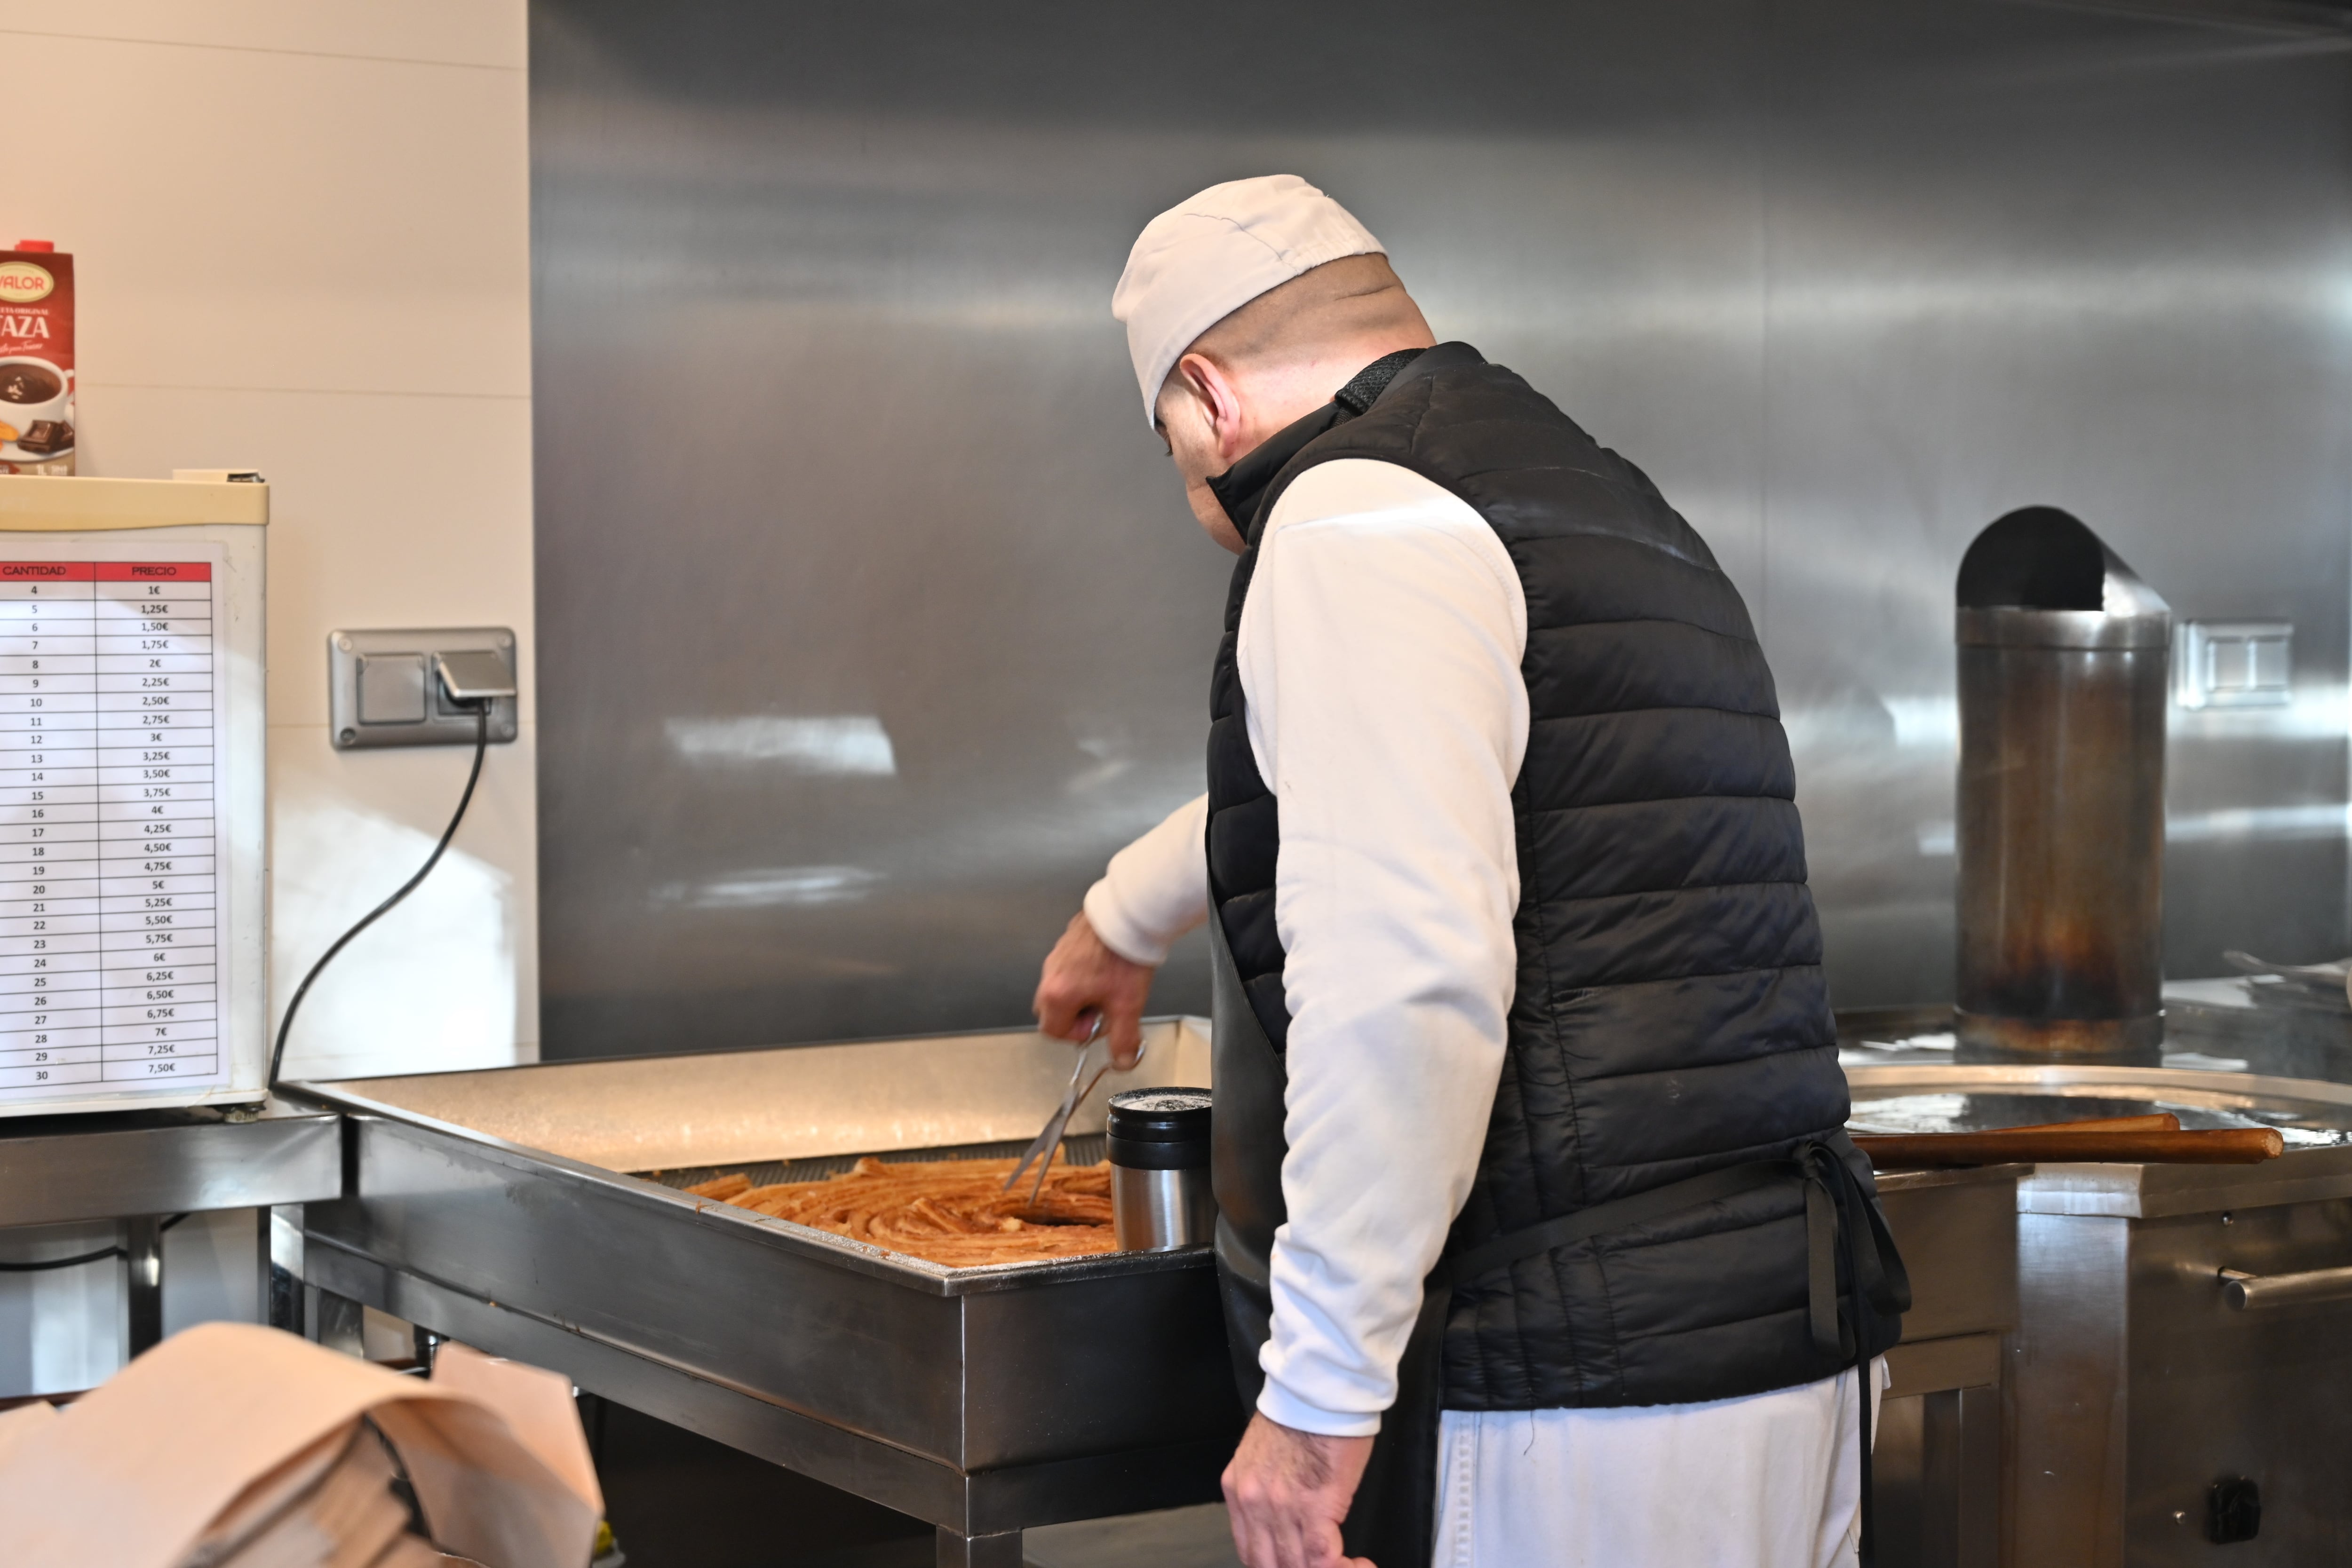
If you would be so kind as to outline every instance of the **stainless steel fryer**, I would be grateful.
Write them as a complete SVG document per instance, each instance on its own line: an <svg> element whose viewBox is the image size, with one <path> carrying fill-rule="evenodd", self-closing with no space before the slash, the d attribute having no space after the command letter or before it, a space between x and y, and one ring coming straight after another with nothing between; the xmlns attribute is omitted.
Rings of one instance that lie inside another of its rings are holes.
<svg viewBox="0 0 2352 1568"><path fill-rule="evenodd" d="M2000 1357L2006 1535L1887 1563L2011 1563L2016 1568L2087 1568L2205 1563L2219 1547L2246 1567L2352 1561L2352 1495L2341 1479L2352 1458L2352 1410L2343 1393L2352 1375L2352 1085L2231 1071L2096 1065L1853 1064L1847 1065L1855 1129L1935 1132L2171 1110L2189 1126L2274 1125L2287 1137L2286 1154L2258 1166L2052 1163L2031 1168L2016 1185L2016 1322ZM2262 1499L2257 1533L2235 1537L2221 1527L2217 1499L2252 1486Z"/></svg>
<svg viewBox="0 0 2352 1568"><path fill-rule="evenodd" d="M299 1093L347 1113L346 1193L279 1228L288 1264L307 1284L493 1352L562 1370L583 1387L937 1525L941 1564L1018 1564L1022 1528L1212 1500L1241 1422L1207 1249L953 1270L684 1194L651 1174L916 1150L1020 1147L1060 1098L1072 1048L1029 1031L609 1061L298 1085ZM1110 1089L1208 1082L1207 1032L1197 1019L1154 1019L1139 1069L1105 1080ZM1098 1092L1071 1123L1073 1134L1099 1134L1106 1096Z"/></svg>

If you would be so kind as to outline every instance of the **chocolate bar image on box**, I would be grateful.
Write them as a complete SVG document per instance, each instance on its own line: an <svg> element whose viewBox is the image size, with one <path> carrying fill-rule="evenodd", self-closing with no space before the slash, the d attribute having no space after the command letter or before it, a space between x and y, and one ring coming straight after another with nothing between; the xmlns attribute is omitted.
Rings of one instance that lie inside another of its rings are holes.
<svg viewBox="0 0 2352 1568"><path fill-rule="evenodd" d="M38 455L48 455L71 448L74 442L74 432L69 423L62 421L35 421L16 443L21 451Z"/></svg>

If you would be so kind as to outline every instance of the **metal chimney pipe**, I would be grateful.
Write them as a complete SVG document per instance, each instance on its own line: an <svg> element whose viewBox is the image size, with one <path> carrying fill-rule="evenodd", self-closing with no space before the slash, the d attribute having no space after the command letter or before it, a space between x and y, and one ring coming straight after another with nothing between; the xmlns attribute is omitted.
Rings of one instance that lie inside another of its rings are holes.
<svg viewBox="0 0 2352 1568"><path fill-rule="evenodd" d="M1960 734L1958 828L1958 1035L1962 1056L1978 1060L2158 1060L2161 1042L2161 882L2164 844L2164 765L2170 626L2169 608L2080 520L2053 507L2030 507L2005 515L1979 535L1962 561L1957 588Z"/></svg>

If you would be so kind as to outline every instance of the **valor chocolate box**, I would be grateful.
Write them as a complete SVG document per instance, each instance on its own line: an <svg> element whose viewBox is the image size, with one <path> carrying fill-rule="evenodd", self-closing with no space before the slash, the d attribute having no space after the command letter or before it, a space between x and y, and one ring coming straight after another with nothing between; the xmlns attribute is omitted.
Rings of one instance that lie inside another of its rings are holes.
<svg viewBox="0 0 2352 1568"><path fill-rule="evenodd" d="M71 256L56 253L46 242L19 241L16 249L0 251L0 474L70 475L75 472L75 415L74 290Z"/></svg>

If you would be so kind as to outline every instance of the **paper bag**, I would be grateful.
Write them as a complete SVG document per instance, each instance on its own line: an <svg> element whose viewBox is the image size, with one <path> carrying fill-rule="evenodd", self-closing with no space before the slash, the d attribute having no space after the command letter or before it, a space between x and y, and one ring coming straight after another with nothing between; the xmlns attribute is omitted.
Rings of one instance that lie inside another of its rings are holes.
<svg viewBox="0 0 2352 1568"><path fill-rule="evenodd" d="M439 1547L496 1568L582 1568L589 1557L603 1504L566 1382L557 1375L496 1361L454 1345L440 1353L446 1375L425 1383L259 1326L210 1322L173 1336L70 1406L45 1416L12 1411L0 1429L0 1562L11 1568L176 1568L224 1512L307 1484L305 1466L319 1473L365 1416L396 1450Z"/></svg>

